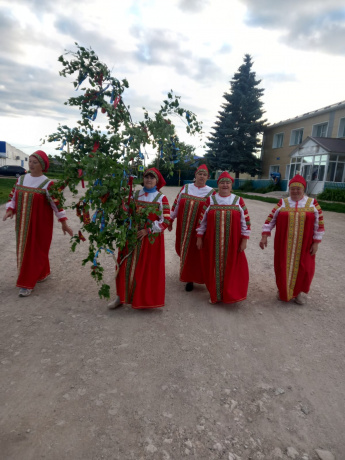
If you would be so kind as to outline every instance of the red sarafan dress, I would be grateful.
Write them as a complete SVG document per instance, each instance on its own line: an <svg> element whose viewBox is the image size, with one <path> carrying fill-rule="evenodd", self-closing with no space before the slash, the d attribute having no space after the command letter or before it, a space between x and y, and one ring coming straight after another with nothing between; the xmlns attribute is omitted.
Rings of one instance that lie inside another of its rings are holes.
<svg viewBox="0 0 345 460"><path fill-rule="evenodd" d="M123 303L129 304L136 309L163 307L165 300L165 259L164 232L170 221L170 208L167 198L161 192L147 193L143 190L135 192L134 197L137 211L150 205L156 205L156 213L150 213L148 221L145 227L149 229L149 235L138 241L134 249L121 265L116 279L117 293ZM127 247L119 253L118 262L120 262L128 253ZM154 233L155 239L153 243L149 242Z"/></svg>
<svg viewBox="0 0 345 460"><path fill-rule="evenodd" d="M315 199L305 196L300 200L296 202L289 197L281 200L275 206L263 225L262 234L270 236L272 230L276 225L276 231L274 243L274 266L276 278L276 283L278 288L280 299L284 301L289 301L302 292L308 294L315 270L315 255L310 255L310 249L313 242L321 242L324 231L324 221L322 211L320 207Z"/></svg>
<svg viewBox="0 0 345 460"><path fill-rule="evenodd" d="M201 284L205 283L202 265L201 254L196 245L196 228L200 218L202 210L205 206L208 197L215 193L214 189L208 186L198 187L193 184L186 184L181 190L174 202L171 212L171 220L177 219L175 249L180 258L180 281L185 282L192 282Z"/></svg>
<svg viewBox="0 0 345 460"><path fill-rule="evenodd" d="M55 213L59 221L67 220L65 211L59 207L58 201L49 194L49 188L54 184L45 176L34 177L27 173L19 178L10 196L10 199L6 206L7 209L12 208L16 214L16 241L17 263L18 273L17 286L22 288L33 289L38 281L42 280L50 274L49 251L52 239L53 229L53 213Z"/></svg>
<svg viewBox="0 0 345 460"><path fill-rule="evenodd" d="M245 251L239 252L240 243L243 238L249 239L250 231L250 218L243 199L233 194L222 198L218 193L208 198L208 206L197 229L197 236L204 236L201 252L206 286L209 292L212 303L222 302L227 303L239 302L246 299L249 281L249 271Z"/></svg>

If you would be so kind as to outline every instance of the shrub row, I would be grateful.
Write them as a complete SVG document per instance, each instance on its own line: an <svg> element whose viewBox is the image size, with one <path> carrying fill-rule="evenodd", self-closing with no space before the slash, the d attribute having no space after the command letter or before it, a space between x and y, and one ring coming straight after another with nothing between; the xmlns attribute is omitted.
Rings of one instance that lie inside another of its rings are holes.
<svg viewBox="0 0 345 460"><path fill-rule="evenodd" d="M320 200L324 200L345 203L345 189L329 189L329 188L324 190L324 191L317 195L317 199Z"/></svg>

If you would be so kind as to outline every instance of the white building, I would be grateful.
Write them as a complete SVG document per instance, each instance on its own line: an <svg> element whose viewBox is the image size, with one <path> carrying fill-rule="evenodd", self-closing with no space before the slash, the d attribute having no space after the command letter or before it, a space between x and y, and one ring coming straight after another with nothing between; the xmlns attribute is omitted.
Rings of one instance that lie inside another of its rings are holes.
<svg viewBox="0 0 345 460"><path fill-rule="evenodd" d="M28 155L4 141L0 141L0 166L8 165L12 165L21 166L28 170L28 161L29 155Z"/></svg>

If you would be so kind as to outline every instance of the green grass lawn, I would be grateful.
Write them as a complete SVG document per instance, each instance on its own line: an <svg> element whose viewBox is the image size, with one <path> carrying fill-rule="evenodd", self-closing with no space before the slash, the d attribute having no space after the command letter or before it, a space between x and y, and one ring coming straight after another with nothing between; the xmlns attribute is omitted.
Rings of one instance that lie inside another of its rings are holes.
<svg viewBox="0 0 345 460"><path fill-rule="evenodd" d="M13 187L16 182L17 178L13 177L10 178L0 178L0 205L5 203L8 201L8 197Z"/></svg>
<svg viewBox="0 0 345 460"><path fill-rule="evenodd" d="M8 196L17 180L17 178L13 177L9 177L11 178L0 178L0 205L6 203L8 200ZM62 174L57 173L53 173L47 177L50 177L48 178L53 180L55 179L59 179L63 178Z"/></svg>
<svg viewBox="0 0 345 460"><path fill-rule="evenodd" d="M331 211L341 213L345 213L345 204L339 203L335 203L317 200L323 211ZM246 199L254 200L276 204L279 200L275 198L253 195L249 195L236 190L234 190L234 193Z"/></svg>

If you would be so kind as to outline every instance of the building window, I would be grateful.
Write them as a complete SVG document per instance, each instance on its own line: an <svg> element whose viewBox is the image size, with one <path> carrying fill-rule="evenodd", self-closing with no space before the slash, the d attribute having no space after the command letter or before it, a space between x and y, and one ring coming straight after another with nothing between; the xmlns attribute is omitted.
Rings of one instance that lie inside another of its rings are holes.
<svg viewBox="0 0 345 460"><path fill-rule="evenodd" d="M327 155L324 155L320 156L315 156L314 159L313 166L311 170L311 180L314 181L323 181L325 178L325 173L327 161Z"/></svg>
<svg viewBox="0 0 345 460"><path fill-rule="evenodd" d="M269 177L271 177L271 173L278 173L279 171L279 165L270 165L269 168Z"/></svg>
<svg viewBox="0 0 345 460"><path fill-rule="evenodd" d="M326 137L327 133L328 123L326 122L327 123L318 124L313 126L312 132L312 136L315 137Z"/></svg>
<svg viewBox="0 0 345 460"><path fill-rule="evenodd" d="M273 148L281 148L283 145L284 133L276 133L278 134L274 134L273 143Z"/></svg>
<svg viewBox="0 0 345 460"><path fill-rule="evenodd" d="M291 159L291 164L286 166L285 175L285 179L289 180L293 178L296 174L300 174L301 172L301 166L302 158L295 157Z"/></svg>
<svg viewBox="0 0 345 460"><path fill-rule="evenodd" d="M298 165L296 164L290 164L288 174L289 175L285 178L289 180L291 179L297 174L300 172L297 168L298 168Z"/></svg>
<svg viewBox="0 0 345 460"><path fill-rule="evenodd" d="M345 137L345 118L341 118L343 119L340 119L338 132L338 137Z"/></svg>
<svg viewBox="0 0 345 460"><path fill-rule="evenodd" d="M345 163L340 163L338 162L336 171L335 175L334 182L344 182L344 169Z"/></svg>
<svg viewBox="0 0 345 460"><path fill-rule="evenodd" d="M301 143L303 138L303 128L299 129L296 129L291 131L290 141L290 145L297 145Z"/></svg>
<svg viewBox="0 0 345 460"><path fill-rule="evenodd" d="M333 182L344 182L345 180L345 156L339 155L330 155L330 161L329 161L327 173L326 177L326 181Z"/></svg>
<svg viewBox="0 0 345 460"><path fill-rule="evenodd" d="M335 162L329 162L326 178L326 181L331 182L335 181L334 180L334 174L336 169L337 163Z"/></svg>

